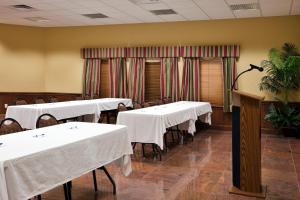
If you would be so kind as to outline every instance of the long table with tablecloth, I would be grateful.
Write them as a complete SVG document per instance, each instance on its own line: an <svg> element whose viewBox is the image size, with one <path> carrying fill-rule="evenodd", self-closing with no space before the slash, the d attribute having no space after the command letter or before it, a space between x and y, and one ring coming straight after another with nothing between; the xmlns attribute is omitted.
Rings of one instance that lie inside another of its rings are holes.
<svg viewBox="0 0 300 200"><path fill-rule="evenodd" d="M51 103L37 104L22 105L12 106L8 106L6 113L6 118L12 118L18 121L23 128L28 129L34 129L36 125L36 122L39 116L46 113L53 115L57 120L67 119L89 114L94 115L94 121L98 121L101 111L117 109L118 104L121 103L128 107L132 107L132 100L124 98L101 98L103 99L83 100L71 101Z"/></svg>
<svg viewBox="0 0 300 200"><path fill-rule="evenodd" d="M129 175L131 171L131 165L130 154L132 154L132 149L130 141L128 140L127 127L120 125L101 124L95 123L73 122L53 126L0 136L0 200L24 200L43 193L82 175L114 161L120 164L124 175Z"/></svg>
<svg viewBox="0 0 300 200"><path fill-rule="evenodd" d="M163 150L163 137L167 130L167 128L177 125L181 125L182 128L187 130L190 134L194 134L196 130L195 126L195 122L200 116L200 119L207 123L211 124L211 117L212 109L210 103L206 102L181 101L172 103L149 107L140 109L121 112L118 114L117 123L118 124L126 125L128 127L128 131L129 137L131 142L146 143L150 143L157 144Z"/></svg>

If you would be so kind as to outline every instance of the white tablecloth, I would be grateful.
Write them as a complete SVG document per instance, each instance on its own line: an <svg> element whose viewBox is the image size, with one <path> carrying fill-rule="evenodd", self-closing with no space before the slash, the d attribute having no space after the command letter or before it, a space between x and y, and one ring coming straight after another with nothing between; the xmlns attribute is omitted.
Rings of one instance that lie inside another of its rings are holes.
<svg viewBox="0 0 300 200"><path fill-rule="evenodd" d="M89 114L94 114L94 121L98 121L101 111L117 109L117 105L120 103L124 103L127 107L132 107L132 99L114 98L104 98L103 99L83 100L62 102L39 104L22 105L16 106L8 106L6 113L6 118L13 118L19 122L23 128L30 129L35 129L36 123L39 116L43 114L48 113L54 116L58 120L71 118Z"/></svg>
<svg viewBox="0 0 300 200"><path fill-rule="evenodd" d="M126 125L128 128L128 132L131 142L148 143L153 143L159 145L162 150L163 148L163 136L167 128L180 124L185 124L185 128L189 133L193 134L195 131L195 123L198 115L208 115L206 119L209 124L210 118L211 108L210 104L205 102L193 102L181 101L178 102L156 106L149 107L141 109L134 110L121 112L118 114L117 123L118 124Z"/></svg>
<svg viewBox="0 0 300 200"><path fill-rule="evenodd" d="M39 194L41 194L55 187L60 185L91 171L114 161L118 161L122 164L123 174L128 175L131 171L131 165L130 154L132 154L132 148L128 136L126 127L121 125L116 125L76 122L71 122L54 126L26 131L18 133L0 136L0 143L4 143L0 147L0 200L25 200Z"/></svg>

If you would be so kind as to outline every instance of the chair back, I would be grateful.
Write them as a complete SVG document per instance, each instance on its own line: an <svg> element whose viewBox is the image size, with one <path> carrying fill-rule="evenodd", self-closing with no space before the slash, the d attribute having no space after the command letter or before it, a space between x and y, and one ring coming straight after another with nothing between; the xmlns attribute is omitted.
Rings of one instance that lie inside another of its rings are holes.
<svg viewBox="0 0 300 200"><path fill-rule="evenodd" d="M171 103L173 102L171 97L167 97L163 98L163 100L164 104Z"/></svg>
<svg viewBox="0 0 300 200"><path fill-rule="evenodd" d="M155 101L156 105L160 105L164 104L164 101L162 99L158 99Z"/></svg>
<svg viewBox="0 0 300 200"><path fill-rule="evenodd" d="M151 106L149 102L145 102L143 105L144 108L149 107Z"/></svg>
<svg viewBox="0 0 300 200"><path fill-rule="evenodd" d="M77 96L76 98L75 96L75 100L83 100L85 99L81 96Z"/></svg>
<svg viewBox="0 0 300 200"><path fill-rule="evenodd" d="M55 97L50 97L49 102L52 103L58 102L58 99Z"/></svg>
<svg viewBox="0 0 300 200"><path fill-rule="evenodd" d="M133 109L138 109L142 108L142 105L140 103L136 102L134 102L133 105Z"/></svg>
<svg viewBox="0 0 300 200"><path fill-rule="evenodd" d="M118 106L117 110L119 111L117 112L126 111L127 111L127 108L124 103L119 103Z"/></svg>
<svg viewBox="0 0 300 200"><path fill-rule="evenodd" d="M0 135L2 135L18 132L24 131L23 130L21 126L15 119L9 118L5 118L5 119L1 121L0 126Z"/></svg>
<svg viewBox="0 0 300 200"><path fill-rule="evenodd" d="M101 98L97 95L93 95L93 99L98 99Z"/></svg>
<svg viewBox="0 0 300 200"><path fill-rule="evenodd" d="M23 99L16 99L16 100L15 104L18 105L25 105L28 103Z"/></svg>
<svg viewBox="0 0 300 200"><path fill-rule="evenodd" d="M36 99L35 100L36 105L37 104L41 104L46 103L43 98L38 98Z"/></svg>
<svg viewBox="0 0 300 200"><path fill-rule="evenodd" d="M39 117L37 120L36 124L36 128L40 128L54 125L58 124L58 123L57 119L52 115L47 113L45 114L44 114L40 116Z"/></svg>
<svg viewBox="0 0 300 200"><path fill-rule="evenodd" d="M84 96L84 99L87 100L91 100L91 97L89 96Z"/></svg>

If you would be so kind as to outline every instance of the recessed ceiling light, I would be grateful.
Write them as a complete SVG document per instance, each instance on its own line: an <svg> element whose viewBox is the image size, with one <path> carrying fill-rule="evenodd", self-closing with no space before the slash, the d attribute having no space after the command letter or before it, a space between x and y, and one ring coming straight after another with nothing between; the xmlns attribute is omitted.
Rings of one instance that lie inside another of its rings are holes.
<svg viewBox="0 0 300 200"><path fill-rule="evenodd" d="M10 6L10 8L20 11L32 11L36 10L36 9L30 6L23 4L17 4L19 5L14 5Z"/></svg>
<svg viewBox="0 0 300 200"><path fill-rule="evenodd" d="M47 22L51 20L41 17L26 17L28 18L24 18L24 19L35 22Z"/></svg>
<svg viewBox="0 0 300 200"><path fill-rule="evenodd" d="M250 3L248 4L239 4L229 5L231 10L233 11L242 10L259 10L260 8L258 3Z"/></svg>
<svg viewBox="0 0 300 200"><path fill-rule="evenodd" d="M174 10L170 9L162 9L158 10L153 10L149 11L156 15L166 15L173 14L177 14Z"/></svg>
<svg viewBox="0 0 300 200"><path fill-rule="evenodd" d="M93 19L103 18L107 18L109 17L105 15L100 13L94 13L92 14L82 14L83 16Z"/></svg>

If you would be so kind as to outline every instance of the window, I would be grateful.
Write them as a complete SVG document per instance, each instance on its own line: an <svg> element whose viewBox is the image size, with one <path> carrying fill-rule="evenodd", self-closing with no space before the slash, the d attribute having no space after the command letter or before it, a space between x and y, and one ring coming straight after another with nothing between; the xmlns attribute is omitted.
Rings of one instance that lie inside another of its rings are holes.
<svg viewBox="0 0 300 200"><path fill-rule="evenodd" d="M150 61L145 63L145 101L151 101L155 100L160 99L160 62L158 61Z"/></svg>
<svg viewBox="0 0 300 200"><path fill-rule="evenodd" d="M201 59L200 76L200 89L201 101L207 101L214 105L222 106L223 104L223 91L222 64L220 59L203 59L202 61Z"/></svg>
<svg viewBox="0 0 300 200"><path fill-rule="evenodd" d="M107 60L103 60L101 61L100 76L100 97L103 98L109 97L109 92L110 94L109 89L109 65Z"/></svg>

